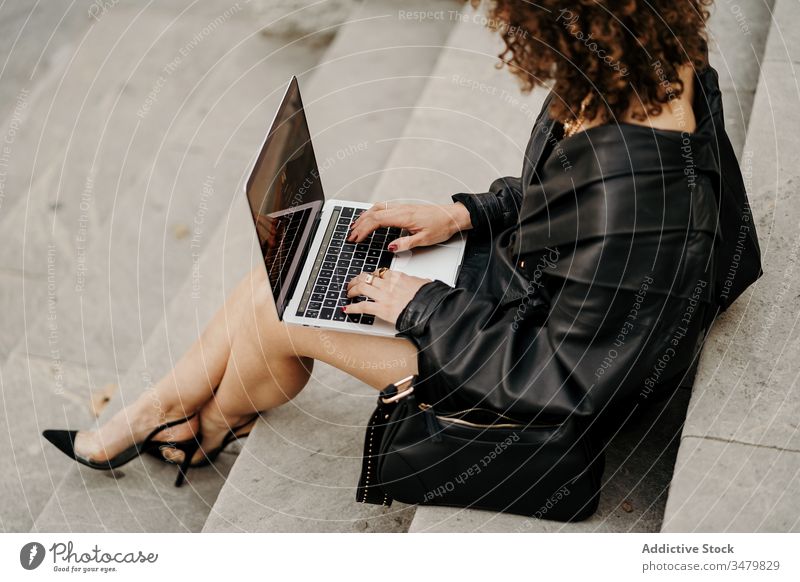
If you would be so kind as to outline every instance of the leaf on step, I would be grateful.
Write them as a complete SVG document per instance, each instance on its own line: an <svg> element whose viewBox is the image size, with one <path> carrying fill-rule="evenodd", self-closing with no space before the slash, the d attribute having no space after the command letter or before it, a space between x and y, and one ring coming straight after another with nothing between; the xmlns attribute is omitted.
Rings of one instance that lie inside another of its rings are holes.
<svg viewBox="0 0 800 582"><path fill-rule="evenodd" d="M173 233L176 239L181 240L187 238L190 234L191 231L187 225L183 223L178 223L173 226Z"/></svg>
<svg viewBox="0 0 800 582"><path fill-rule="evenodd" d="M90 411L95 417L99 417L100 415L107 406L118 387L116 384L109 383L93 392L90 398Z"/></svg>
<svg viewBox="0 0 800 582"><path fill-rule="evenodd" d="M627 513L631 513L633 510L633 505L630 501L626 500L622 502L621 506L622 510L626 512Z"/></svg>

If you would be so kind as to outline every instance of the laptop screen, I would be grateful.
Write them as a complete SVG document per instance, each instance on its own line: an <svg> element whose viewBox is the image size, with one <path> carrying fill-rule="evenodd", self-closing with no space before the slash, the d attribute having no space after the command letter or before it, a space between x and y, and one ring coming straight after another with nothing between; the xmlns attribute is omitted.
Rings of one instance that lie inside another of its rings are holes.
<svg viewBox="0 0 800 582"><path fill-rule="evenodd" d="M249 204L279 317L281 317L289 300L293 282L299 274L314 221L324 202L324 198L317 165L296 78L292 78L246 186Z"/></svg>

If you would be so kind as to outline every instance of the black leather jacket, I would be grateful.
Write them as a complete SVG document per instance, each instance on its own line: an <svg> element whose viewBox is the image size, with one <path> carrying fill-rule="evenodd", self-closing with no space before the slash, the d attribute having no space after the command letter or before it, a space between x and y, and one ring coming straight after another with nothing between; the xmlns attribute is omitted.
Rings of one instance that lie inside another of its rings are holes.
<svg viewBox="0 0 800 582"><path fill-rule="evenodd" d="M489 193L453 195L468 207L476 235L490 233L491 247L482 282L475 288L453 288L438 280L423 285L400 315L395 328L418 346L419 388L427 399L455 407L483 405L517 417L545 420L575 415L589 418L617 408L616 404L648 400L679 383L697 358L705 332L716 315L761 274L759 250L738 165L723 126L721 98L714 69L709 68L697 75L694 108L697 125L695 133L652 129L626 123L597 126L560 141L564 128L547 115L549 97L534 127L520 177L495 180ZM735 258L736 273L729 275Z"/></svg>

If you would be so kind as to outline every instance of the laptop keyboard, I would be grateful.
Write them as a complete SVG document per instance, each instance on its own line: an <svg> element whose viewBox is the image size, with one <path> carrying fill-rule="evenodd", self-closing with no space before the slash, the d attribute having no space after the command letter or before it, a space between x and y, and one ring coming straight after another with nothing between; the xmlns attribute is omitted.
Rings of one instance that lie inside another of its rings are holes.
<svg viewBox="0 0 800 582"><path fill-rule="evenodd" d="M299 212L294 212L274 218L276 234L279 244L269 248L264 256L265 263L267 267L268 274L272 289L278 288L286 279L291 264L289 260L298 249L302 233L300 228L310 216L311 208L306 208Z"/></svg>
<svg viewBox="0 0 800 582"><path fill-rule="evenodd" d="M365 210L357 208L335 206L322 243L327 252L317 255L308 284L299 305L297 315L335 321L348 321L365 325L374 325L375 316L370 314L345 314L339 307L355 302L372 299L361 296L351 299L347 297L347 282L362 271L372 272L382 267L389 267L394 254L386 249L387 245L401 234L401 229L396 227L386 227L377 229L367 238L359 243L348 243L346 239L349 233L349 225Z"/></svg>

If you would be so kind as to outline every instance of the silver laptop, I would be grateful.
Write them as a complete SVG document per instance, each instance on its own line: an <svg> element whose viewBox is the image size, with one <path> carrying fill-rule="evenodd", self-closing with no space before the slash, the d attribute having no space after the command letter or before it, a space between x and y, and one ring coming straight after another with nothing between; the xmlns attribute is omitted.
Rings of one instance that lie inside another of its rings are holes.
<svg viewBox="0 0 800 582"><path fill-rule="evenodd" d="M246 185L246 192L279 318L287 323L377 335L395 336L395 326L372 315L346 314L340 307L354 301L368 300L364 297L349 299L346 293L347 281L362 271L372 272L384 267L454 285L461 265L465 246L464 236L457 235L444 243L397 253L388 252L386 245L406 233L399 228L382 228L373 232L370 237L358 244L346 242L350 223L373 204L342 200L325 200L297 80L292 77Z"/></svg>

